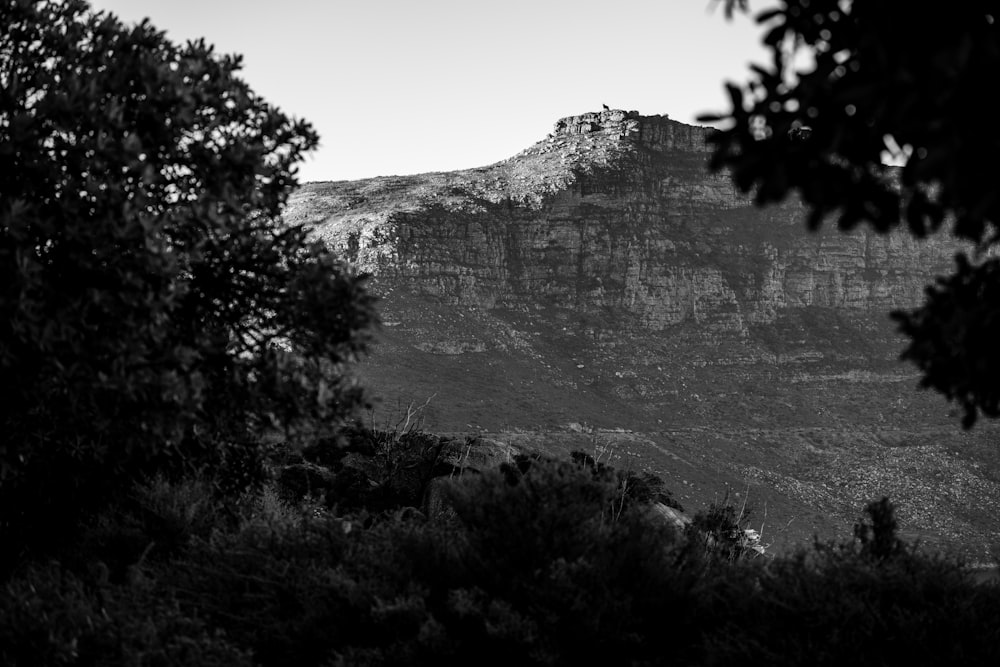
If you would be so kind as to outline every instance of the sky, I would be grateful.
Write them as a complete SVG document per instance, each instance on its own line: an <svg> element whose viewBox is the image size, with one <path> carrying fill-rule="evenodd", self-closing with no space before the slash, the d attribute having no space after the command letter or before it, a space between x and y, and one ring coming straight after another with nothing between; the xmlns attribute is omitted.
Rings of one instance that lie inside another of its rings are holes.
<svg viewBox="0 0 1000 667"><path fill-rule="evenodd" d="M128 24L147 18L177 43L202 37L222 53L244 55L243 78L258 94L290 116L308 120L320 134L321 145L299 165L299 182L340 180L462 169L488 165L516 154L547 135L558 118L601 110L602 105L650 114L668 114L672 119L695 125L698 114L727 109L724 81L746 81L749 62L768 62L760 41L762 31L748 15L737 15L727 22L720 3L706 0L226 0L90 0L94 9L111 11ZM754 13L773 3L749 0Z"/></svg>

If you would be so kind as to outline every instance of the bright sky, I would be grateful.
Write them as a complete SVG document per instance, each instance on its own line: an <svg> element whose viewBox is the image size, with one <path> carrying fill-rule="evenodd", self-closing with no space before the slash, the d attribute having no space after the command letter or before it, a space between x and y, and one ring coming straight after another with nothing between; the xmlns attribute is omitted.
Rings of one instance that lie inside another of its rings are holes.
<svg viewBox="0 0 1000 667"><path fill-rule="evenodd" d="M543 138L559 117L600 110L602 105L650 114L664 114L690 124L700 112L725 110L724 80L746 80L748 62L768 62L759 42L762 31L744 14L726 22L721 5L708 0L296 0L90 0L96 9L110 10L128 24L147 18L176 42L203 37L220 52L244 54L243 77L257 93L292 116L310 121L320 134L322 145L299 166L301 182L450 170L482 166L507 158ZM754 13L771 4L768 0L750 0Z"/></svg>

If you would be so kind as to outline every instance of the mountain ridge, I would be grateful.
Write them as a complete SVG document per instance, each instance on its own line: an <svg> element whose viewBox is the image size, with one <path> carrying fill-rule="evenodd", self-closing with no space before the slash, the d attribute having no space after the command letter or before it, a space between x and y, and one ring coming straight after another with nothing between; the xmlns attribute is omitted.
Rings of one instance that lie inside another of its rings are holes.
<svg viewBox="0 0 1000 667"><path fill-rule="evenodd" d="M990 428L962 433L939 396L915 392L916 372L896 360L903 343L886 316L891 309L915 307L933 276L950 268L956 244L940 236L919 241L903 233L880 236L869 231L806 233L802 205L792 200L761 211L734 188L726 174L708 174L707 129L621 109L560 118L551 134L507 160L475 169L305 185L291 197L285 219L314 225L315 233L371 277L385 323L373 355L361 368L362 379L389 405L436 397L426 413L430 426L445 431L483 431L557 450L582 443L625 456L675 482L699 481L686 495L704 502L726 485L746 488L786 514L809 515L808 529L841 528L864 495L888 494L903 502L923 502L915 533L952 544L946 523L964 521L960 542L975 541L982 557L990 530L996 534L1000 481ZM876 476L899 451L908 453L900 465L950 470L955 480L919 470L915 488L901 476ZM966 499L952 487L977 487L975 520L964 520ZM927 519L926 499L936 493L946 497L947 512ZM850 461L853 477L836 469L835 462ZM808 493L815 494L820 512L812 512ZM788 536L803 538L806 527Z"/></svg>

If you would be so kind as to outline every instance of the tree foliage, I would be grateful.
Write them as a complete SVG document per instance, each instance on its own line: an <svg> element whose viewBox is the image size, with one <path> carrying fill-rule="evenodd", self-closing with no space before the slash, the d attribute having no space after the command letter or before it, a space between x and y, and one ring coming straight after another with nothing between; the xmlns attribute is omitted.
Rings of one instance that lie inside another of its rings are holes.
<svg viewBox="0 0 1000 667"><path fill-rule="evenodd" d="M925 307L893 315L912 342L903 354L922 368L924 386L932 387L963 406L967 427L981 414L1000 417L1000 309L997 259L986 259L987 251L1000 242L1000 162L1000 135L990 124L999 107L992 86L1000 61L1000 30L996 2L972 0L937 9L884 0L783 0L756 18L766 29L763 41L772 56L770 65L752 66L752 78L744 85L727 84L732 106L727 113L701 119L726 121L727 127L713 135L712 169L729 168L737 186L763 205L796 193L807 207L810 229L833 217L844 231L866 222L881 233L903 225L918 238L947 226L957 238L975 243L975 262L961 256L956 273L929 288ZM726 0L727 13L747 7L744 1Z"/></svg>
<svg viewBox="0 0 1000 667"><path fill-rule="evenodd" d="M278 215L296 181L294 164L318 142L309 124L291 119L253 93L237 75L241 58L218 55L201 40L177 46L147 22L128 28L111 15L92 12L83 0L1 0L0 9L0 503L0 534L25 518L28 505L59 505L62 512L149 471L169 472L220 464L228 449L249 447L263 427L326 424L349 413L361 397L342 370L362 350L374 315L362 283L301 227L282 224Z"/></svg>

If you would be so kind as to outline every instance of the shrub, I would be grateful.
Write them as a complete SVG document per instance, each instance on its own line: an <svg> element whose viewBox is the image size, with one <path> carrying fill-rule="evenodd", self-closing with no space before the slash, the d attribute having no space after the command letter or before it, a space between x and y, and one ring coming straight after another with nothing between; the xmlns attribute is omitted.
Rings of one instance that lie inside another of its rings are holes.
<svg viewBox="0 0 1000 667"><path fill-rule="evenodd" d="M305 493L324 494L327 505L342 511L363 510L374 513L390 513L403 508L426 509L435 481L463 472L454 455L457 450L467 451L477 445L475 438L466 438L465 442L424 432L413 426L381 430L354 423L341 430L336 436L316 439L302 450L302 462L288 463L279 471L279 478L290 497L302 497Z"/></svg>
<svg viewBox="0 0 1000 667"><path fill-rule="evenodd" d="M620 491L621 497L619 505L623 507L624 503L660 503L683 512L683 507L674 497L661 478L651 473L641 473L631 470L624 470L616 469L602 462L598 462L591 456L581 451L572 451L570 457L572 461L590 470L594 477L600 479L607 479L616 484Z"/></svg>
<svg viewBox="0 0 1000 667"><path fill-rule="evenodd" d="M624 663L654 660L656 655L683 655L686 633L699 616L697 568L688 559L682 534L651 515L645 502L623 495L622 476L608 468L598 475L591 466L574 462L519 458L504 470L458 480L453 486L450 498L468 546L462 555L469 582L452 594L451 612L437 617L454 623L470 658L477 643L489 646L485 653L496 658L496 665L506 660L530 664Z"/></svg>
<svg viewBox="0 0 1000 667"><path fill-rule="evenodd" d="M454 510L449 519L434 521L401 509L372 522L366 513L338 517L307 505L298 509L273 496L245 515L238 530L217 532L207 539L197 539L173 564L169 579L182 591L181 602L224 630L236 645L250 649L261 664L408 664L432 662L439 664L575 663L589 656L604 660L655 655L691 627L696 602L697 568L686 568L681 534L648 514L640 502L620 504L621 488L614 473L602 478L578 463L536 459L512 481L496 470L447 481L445 492Z"/></svg>
<svg viewBox="0 0 1000 667"><path fill-rule="evenodd" d="M898 539L893 506L885 498L868 506L851 542L815 544L812 549L770 559L734 558L730 541L706 550L706 535L728 535L744 514L728 504L715 506L695 521L701 530L677 530L650 511L651 498L629 496L618 470L596 468L579 455L571 462L524 456L499 469L452 478L442 483L452 511L431 519L405 508L337 515L315 499L290 504L269 484L247 496L238 508L222 503L208 481L175 483L160 479L139 487L130 504L119 505L85 535L80 562L29 567L9 581L0 600L0 659L12 664L137 664L386 665L734 664L995 664L1000 657L1000 587L976 585L958 561L926 554Z"/></svg>
<svg viewBox="0 0 1000 667"><path fill-rule="evenodd" d="M32 568L6 584L0 599L0 663L12 667L32 667L36 665L154 665L169 667L196 665L200 667L253 665L248 651L237 649L220 631L210 631L200 619L184 614L169 592L139 575L126 585L114 586L101 580L88 584L55 564L41 568Z"/></svg>
<svg viewBox="0 0 1000 667"><path fill-rule="evenodd" d="M368 606L375 603L364 586L354 581L343 569L350 560L351 538L350 523L318 509L315 505L290 505L271 488L265 488L246 509L236 529L215 532L207 539L195 539L188 550L171 564L170 578L186 608L197 609L199 616L222 628L237 645L252 649L256 662L266 665L321 665L330 655L331 647L351 644L362 630Z"/></svg>
<svg viewBox="0 0 1000 667"><path fill-rule="evenodd" d="M137 485L131 492L105 509L85 525L75 549L64 554L63 562L76 572L106 566L113 581L121 581L130 569L148 560L163 560L180 555L194 538L208 538L215 530L223 530L233 522L231 503L220 503L209 480L196 478L173 482L160 477Z"/></svg>
<svg viewBox="0 0 1000 667"><path fill-rule="evenodd" d="M901 555L906 549L906 545L898 536L898 525L895 515L895 508L886 496L877 501L870 502L865 508L865 514L869 516L870 522L859 522L854 529L855 540L860 547L860 555L878 561L888 560Z"/></svg>
<svg viewBox="0 0 1000 667"><path fill-rule="evenodd" d="M994 619L1000 611L1000 587L975 585L968 570L953 559L924 553L898 539L893 506L885 497L865 507L871 523L858 523L853 541L839 544L817 542L812 550L770 560L765 567L741 566L721 575L718 580L737 584L726 606L717 608L713 614L718 630L706 636L706 664L725 665L733 662L774 665L810 665L995 664L1000 660L1000 631Z"/></svg>
<svg viewBox="0 0 1000 667"><path fill-rule="evenodd" d="M609 468L600 476L586 463L522 457L505 469L457 477L443 483L453 511L432 520L408 510L338 516L315 501L289 504L270 485L255 493L227 521L217 518L226 510L208 484L153 482L136 494L131 513L119 511L107 523L132 539L131 561L94 565L81 576L56 565L29 568L7 584L0 609L0 656L12 664L134 664L147 656L158 664L247 664L274 665L545 664L843 664L995 664L999 656L1000 587L974 585L967 570L954 560L927 555L897 539L893 507L885 500L868 506L869 519L846 544L817 543L813 549L771 559L730 558L725 551L705 550L704 532L675 530L651 513L647 501L622 501L621 477ZM716 507L719 528L738 523L735 507ZM97 555L93 539L80 546ZM874 543L897 545L881 552Z"/></svg>
<svg viewBox="0 0 1000 667"><path fill-rule="evenodd" d="M711 503L707 511L697 513L686 529L693 542L701 544L707 556L713 559L721 559L730 563L742 559L756 557L765 554L765 546L760 543L760 537L757 531L749 527L750 512L744 504L738 512L735 506L729 502L728 492L722 503Z"/></svg>

